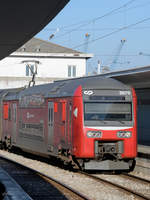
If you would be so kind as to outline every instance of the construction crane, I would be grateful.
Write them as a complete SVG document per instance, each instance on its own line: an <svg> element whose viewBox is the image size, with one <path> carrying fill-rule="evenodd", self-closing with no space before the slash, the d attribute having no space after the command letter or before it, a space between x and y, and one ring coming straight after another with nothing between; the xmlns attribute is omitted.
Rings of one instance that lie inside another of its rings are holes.
<svg viewBox="0 0 150 200"><path fill-rule="evenodd" d="M121 41L121 42L118 48L115 56L110 66L111 69L115 69L116 65L118 62L117 62L119 58L121 51L126 41L126 40L124 37Z"/></svg>
<svg viewBox="0 0 150 200"><path fill-rule="evenodd" d="M84 52L87 53L89 40L90 36L90 34L88 33L85 34L85 39Z"/></svg>
<svg viewBox="0 0 150 200"><path fill-rule="evenodd" d="M145 53L141 52L139 52L139 55L148 56L150 56L150 54Z"/></svg>

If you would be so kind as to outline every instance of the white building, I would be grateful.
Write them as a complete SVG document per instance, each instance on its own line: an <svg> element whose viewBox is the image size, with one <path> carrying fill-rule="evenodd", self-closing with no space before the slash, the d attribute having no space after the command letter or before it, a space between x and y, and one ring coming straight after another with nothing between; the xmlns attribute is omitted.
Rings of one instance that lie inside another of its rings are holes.
<svg viewBox="0 0 150 200"><path fill-rule="evenodd" d="M35 72L37 67L37 72L35 80L35 85L40 84L47 83L51 82L55 80L67 78L80 77L85 76L86 72L86 60L92 56L92 54L86 54L67 48L45 41L35 38L33 38L15 52L8 57L0 61L0 89L9 88L22 87L29 84L29 82L32 78L32 74L31 69Z"/></svg>

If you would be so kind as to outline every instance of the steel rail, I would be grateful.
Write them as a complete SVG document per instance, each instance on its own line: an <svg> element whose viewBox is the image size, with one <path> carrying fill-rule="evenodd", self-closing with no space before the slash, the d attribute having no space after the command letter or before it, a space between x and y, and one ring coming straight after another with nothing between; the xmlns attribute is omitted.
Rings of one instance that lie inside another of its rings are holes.
<svg viewBox="0 0 150 200"><path fill-rule="evenodd" d="M150 200L150 197L148 197L138 192L133 191L133 190L126 187L120 185L116 183L112 183L112 182L102 178L94 176L90 174L88 174L84 172L80 171L79 173L89 177L98 181L100 181L104 183L109 184L111 186L118 188L124 192L129 194L133 194L135 196L143 199ZM1 157L3 158L19 165L29 169L39 174L39 176L43 176L43 178L48 180L48 179L55 182L56 184L60 184L60 185L62 184L62 188L63 187L71 191L72 189L72 192L77 194L82 199L88 200L90 199L86 196L82 194L81 194L77 191L64 184L60 183L60 182L36 170L34 170L31 168L24 166L24 165L12 160L7 158L8 157L2 156ZM133 175L124 173L119 176L125 176L123 177L127 176L131 178L133 178L144 182L149 184L150 182L150 181Z"/></svg>
<svg viewBox="0 0 150 200"><path fill-rule="evenodd" d="M81 200L79 199L84 200L92 200L86 196L82 194L76 190L70 187L65 184L60 182L61 181L58 181L55 179L46 175L41 173L42 172L39 173L38 171L39 176L40 176L44 179L48 181L50 183L54 182L55 184L56 186L56 184L62 187L63 187L69 191L70 191L74 194L73 195L77 196L78 199Z"/></svg>
<svg viewBox="0 0 150 200"><path fill-rule="evenodd" d="M80 171L79 173L88 177L93 178L91 179L96 180L107 184L108 185L112 186L126 193L127 194L131 194L139 198L146 200L150 200L150 197L148 197L138 192L133 191L133 190L126 187L120 185L116 183L114 183L105 179L98 177L95 176L87 173L85 172Z"/></svg>
<svg viewBox="0 0 150 200"><path fill-rule="evenodd" d="M120 175L122 177L129 178L134 181L137 180L143 182L150 184L150 180L140 177L130 174L124 173ZM134 179L135 179L136 180L134 180Z"/></svg>
<svg viewBox="0 0 150 200"><path fill-rule="evenodd" d="M66 190L70 193L73 193L69 195L71 196L75 196L78 198L76 199L83 200L92 200L83 194L74 189L63 183L47 175L29 167L28 167L25 165L18 163L18 162L8 158L2 155L0 155L0 158L8 161L9 162L13 163L25 169L31 170L30 171L35 173L49 183L53 185L57 188L56 186L60 186L59 189L60 187L65 189Z"/></svg>

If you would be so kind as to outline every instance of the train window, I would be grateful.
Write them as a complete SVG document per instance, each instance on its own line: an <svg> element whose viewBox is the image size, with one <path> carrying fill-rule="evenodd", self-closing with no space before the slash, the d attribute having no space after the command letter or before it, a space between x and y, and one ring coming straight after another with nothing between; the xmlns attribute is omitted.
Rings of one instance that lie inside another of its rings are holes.
<svg viewBox="0 0 150 200"><path fill-rule="evenodd" d="M53 114L54 111L52 107L51 106L48 110L48 120L49 122L53 122L53 116L54 112Z"/></svg>
<svg viewBox="0 0 150 200"><path fill-rule="evenodd" d="M72 104L70 102L69 107L69 119L71 122L72 112Z"/></svg>
<svg viewBox="0 0 150 200"><path fill-rule="evenodd" d="M16 109L16 104L13 104L13 119L15 123L16 121L16 114L17 116Z"/></svg>
<svg viewBox="0 0 150 200"><path fill-rule="evenodd" d="M58 103L55 102L54 105L54 112L57 112L58 110Z"/></svg>
<svg viewBox="0 0 150 200"><path fill-rule="evenodd" d="M69 106L69 134L71 138L72 128L72 103L70 101Z"/></svg>
<svg viewBox="0 0 150 200"><path fill-rule="evenodd" d="M66 102L63 102L62 105L62 121L65 121L66 119Z"/></svg>
<svg viewBox="0 0 150 200"><path fill-rule="evenodd" d="M4 104L3 111L3 116L5 120L8 120L9 118L9 105L8 104Z"/></svg>
<svg viewBox="0 0 150 200"><path fill-rule="evenodd" d="M49 107L48 112L48 120L50 123L51 115L51 109Z"/></svg>
<svg viewBox="0 0 150 200"><path fill-rule="evenodd" d="M84 119L88 121L116 121L120 120L125 121L131 121L132 119L132 104L129 102L118 102L120 103L112 102L91 102L89 103L85 103L84 106Z"/></svg>
<svg viewBox="0 0 150 200"><path fill-rule="evenodd" d="M51 122L53 122L53 108L51 108Z"/></svg>
<svg viewBox="0 0 150 200"><path fill-rule="evenodd" d="M8 120L11 120L11 108L9 108L8 113Z"/></svg>

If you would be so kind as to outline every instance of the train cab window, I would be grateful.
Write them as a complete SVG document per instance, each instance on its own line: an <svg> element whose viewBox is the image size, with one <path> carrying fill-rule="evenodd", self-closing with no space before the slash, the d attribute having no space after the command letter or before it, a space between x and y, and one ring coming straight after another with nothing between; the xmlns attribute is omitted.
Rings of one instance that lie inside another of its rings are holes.
<svg viewBox="0 0 150 200"><path fill-rule="evenodd" d="M87 121L116 121L120 120L125 121L131 121L132 119L132 107L131 103L125 102L127 103L105 102L91 102L89 103L85 103L84 108L84 119Z"/></svg>

